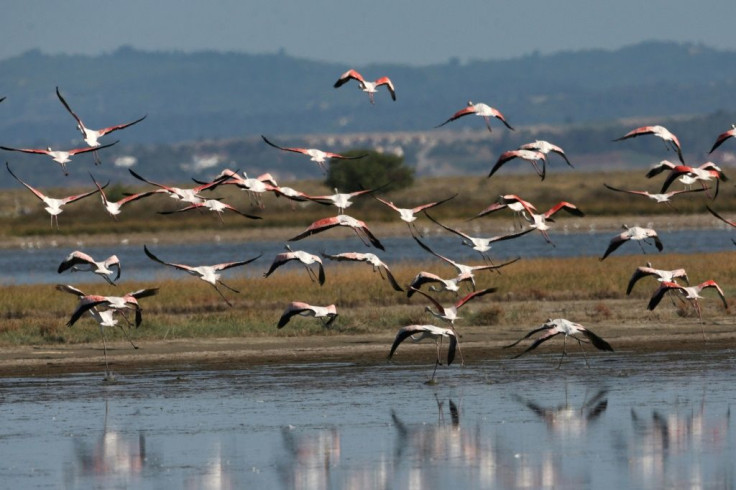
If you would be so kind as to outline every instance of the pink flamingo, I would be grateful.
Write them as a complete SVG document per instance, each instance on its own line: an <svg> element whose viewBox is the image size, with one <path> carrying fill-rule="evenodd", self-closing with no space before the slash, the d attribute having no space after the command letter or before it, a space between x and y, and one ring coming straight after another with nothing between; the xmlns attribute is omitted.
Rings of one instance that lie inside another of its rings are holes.
<svg viewBox="0 0 736 490"><path fill-rule="evenodd" d="M323 218L314 222L303 232L288 240L289 241L297 241L314 234L339 226L343 226L351 228L366 246L372 245L378 249L385 250L384 246L381 243L373 234L368 227L365 222L356 219L348 215L341 214L334 217Z"/></svg>
<svg viewBox="0 0 736 490"><path fill-rule="evenodd" d="M722 133L718 135L714 144L709 152L709 154L716 150L723 143L730 138L736 136L736 124L731 124L731 129Z"/></svg>
<svg viewBox="0 0 736 490"><path fill-rule="evenodd" d="M414 223L416 219L416 214L444 203L452 199L458 195L456 194L448 198L438 201L431 202L411 208L401 208L397 206L391 201L385 200L379 197L374 197L380 202L399 213L400 219L406 222L411 233L416 230L419 235L422 236Z"/></svg>
<svg viewBox="0 0 736 490"><path fill-rule="evenodd" d="M328 328L334 322L338 315L334 304L326 306L315 306L302 302L294 301L289 304L281 316L277 325L277 328L283 328L290 320L294 315L311 316L321 319L324 327Z"/></svg>
<svg viewBox="0 0 736 490"><path fill-rule="evenodd" d="M391 359L399 345L410 337L414 343L419 342L427 338L433 339L436 345L437 353L435 365L430 384L434 384L437 367L441 364L440 355L442 339L447 338L449 342L447 360L447 365L450 366L454 359L458 344L456 333L451 329L438 327L433 325L410 325L399 329L392 345L388 358Z"/></svg>
<svg viewBox="0 0 736 490"><path fill-rule="evenodd" d="M632 240L638 241L641 246L641 241L652 239L657 250L661 252L663 248L663 245L655 229L650 228L638 227L639 226L630 227L623 225L625 231L614 237L610 240L609 245L604 254L599 260L602 261L610 254L621 246L622 244ZM641 250L644 251L643 245Z"/></svg>
<svg viewBox="0 0 736 490"><path fill-rule="evenodd" d="M665 143L665 145L669 144L676 152L680 161L684 164L684 161L680 144L678 138L672 133L664 127L659 125L654 125L650 126L645 126L634 129L623 136L613 140L615 141L619 141L644 135L653 135L662 139Z"/></svg>
<svg viewBox="0 0 736 490"><path fill-rule="evenodd" d="M453 114L451 117L441 124L435 127L440 127L445 125L452 121L467 115L473 114L484 118L488 131L492 133L492 128L490 122L490 118L496 118L502 122L508 129L513 130L515 129L510 126L501 112L494 108L484 103L473 103L472 101L468 101L467 106Z"/></svg>
<svg viewBox="0 0 736 490"><path fill-rule="evenodd" d="M325 274L322 261L320 257L300 250L293 251L288 244L286 246L287 252L277 254L272 263L269 269L263 276L267 278L278 268L287 263L293 261L297 261L303 264L308 273L311 280L323 285L325 281ZM309 266L313 264L318 264L318 277Z"/></svg>
<svg viewBox="0 0 736 490"><path fill-rule="evenodd" d="M534 150L518 149L504 152L499 158L488 175L488 179L504 164L513 159L518 158L530 162L541 179L544 180L546 172L546 157L544 153ZM537 163L537 161L541 161L541 171Z"/></svg>
<svg viewBox="0 0 736 490"><path fill-rule="evenodd" d="M704 342L705 336L702 315L702 310L698 300L704 298L699 294L705 289L710 288L714 288L717 292L726 310L728 310L728 305L723 291L719 285L713 280L709 280L694 286L683 286L674 282L663 281L655 291L652 296L648 305L647 309L651 311L655 309L667 291L680 291L685 299L689 300L697 312L701 325Z"/></svg>
<svg viewBox="0 0 736 490"><path fill-rule="evenodd" d="M269 145L280 150L290 152L299 153L310 157L310 161L316 162L325 174L328 170L326 165L327 159L335 159L354 160L364 158L368 154L363 154L355 156L347 156L336 153L323 151L323 150L311 148L287 147L283 147L275 144L267 139L265 136L261 135L262 139Z"/></svg>
<svg viewBox="0 0 736 490"><path fill-rule="evenodd" d="M76 271L90 271L100 276L110 284L116 285L114 281L109 277L113 275L113 269L118 270L114 280L119 280L121 272L120 262L117 256L113 255L102 261L96 261L89 255L83 252L77 250L70 253L62 262L59 266L57 272L62 273L67 270Z"/></svg>
<svg viewBox="0 0 736 490"><path fill-rule="evenodd" d="M391 272L390 269L379 257L372 253L347 252L334 255L323 253L323 257L336 261L348 261L365 262L372 265L374 272L377 270L383 279L383 274L385 271L386 277L393 289L400 292L404 291L398 283Z"/></svg>
<svg viewBox="0 0 736 490"><path fill-rule="evenodd" d="M379 78L372 82L366 81L360 73L353 69L350 69L341 75L339 79L334 83L334 88L339 88L350 80L354 80L358 81L360 89L365 92L368 93L371 104L374 104L374 95L376 92L378 87L385 85L389 91L392 100L396 101L396 95L394 86L390 79L386 76Z"/></svg>
<svg viewBox="0 0 736 490"><path fill-rule="evenodd" d="M105 145L93 147L72 149L70 150L54 150L50 147L43 149L25 149L0 146L0 149L8 151L13 151L34 154L43 154L50 157L61 166L64 175L68 175L68 172L66 164L71 161L71 157L80 154L91 152L110 147L118 143L116 140L115 142Z"/></svg>

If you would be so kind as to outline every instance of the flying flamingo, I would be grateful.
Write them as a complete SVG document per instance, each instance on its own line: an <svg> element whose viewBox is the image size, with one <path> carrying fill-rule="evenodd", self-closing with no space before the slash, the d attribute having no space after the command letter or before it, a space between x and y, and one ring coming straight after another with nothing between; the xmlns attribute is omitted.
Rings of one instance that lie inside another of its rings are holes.
<svg viewBox="0 0 736 490"><path fill-rule="evenodd" d="M655 276L659 282L675 282L675 279L682 278L688 285L689 283L687 274L684 268L672 270L661 270L653 268L651 263L647 262L646 266L639 266L632 275L627 286L626 295L630 294L634 286L642 277Z"/></svg>
<svg viewBox="0 0 736 490"><path fill-rule="evenodd" d="M336 187L334 190L336 194L329 195L311 196L309 200L325 205L333 205L337 207L340 214L344 213L345 209L353 205L352 198L373 193L379 190L383 187L372 189L364 189L348 193L340 193Z"/></svg>
<svg viewBox="0 0 736 490"><path fill-rule="evenodd" d="M118 311L127 319L124 314L125 310L131 309L135 310L135 326L138 327L142 321L141 308L137 300L157 294L158 288L143 289L127 293L122 296L113 296L87 295L75 287L68 285L57 285L58 290L70 293L78 296L80 300L78 306L72 314L71 319L67 322L67 326L72 326L83 314L91 309L99 306L104 307Z"/></svg>
<svg viewBox="0 0 736 490"><path fill-rule="evenodd" d="M660 192L664 193L673 182L679 178L686 176L695 181L699 181L706 192L708 191L707 182L715 179L715 191L713 198L717 197L719 188L719 182L729 180L718 166L712 162L707 162L697 167L693 167L685 165L679 165L672 168L664 183Z"/></svg>
<svg viewBox="0 0 736 490"><path fill-rule="evenodd" d="M564 159L568 166L573 167L572 163L570 162L562 148L547 141L543 140L536 140L536 141L524 144L519 147L519 149L526 150L531 150L540 152L547 156L551 152L557 154Z"/></svg>
<svg viewBox="0 0 736 490"><path fill-rule="evenodd" d="M546 173L546 157L544 153L535 150L521 149L511 150L502 153L488 175L488 179L502 166L509 161L518 158L530 162L541 179L544 180ZM536 162L541 160L541 170Z"/></svg>
<svg viewBox="0 0 736 490"><path fill-rule="evenodd" d="M654 310L665 294L669 291L676 290L681 292L685 299L689 300L698 314L701 324L703 339L705 342L705 336L702 315L702 310L698 300L703 298L700 294L705 288L714 288L722 301L725 309L728 310L728 305L723 291L719 285L713 280L709 280L694 286L683 286L674 282L662 281L653 294L647 307L650 311Z"/></svg>
<svg viewBox="0 0 736 490"><path fill-rule="evenodd" d="M425 296L432 304L436 310L435 312L430 306L426 306L425 310L435 317L449 323L452 330L455 334L454 322L461 317L458 316L458 310L470 300L495 292L498 288L487 288L479 291L474 291L461 298L448 307L444 307L434 298L423 291L415 289L414 292ZM458 344L458 350L461 357L461 364L464 365L464 361L461 349Z"/></svg>
<svg viewBox="0 0 736 490"><path fill-rule="evenodd" d="M323 257L336 261L352 261L365 262L372 265L374 273L377 269L383 279L383 271L385 271L386 277L393 289L400 292L404 291L394 277L389 268L379 257L372 253L367 253L347 252L334 255L323 253Z"/></svg>
<svg viewBox="0 0 736 490"><path fill-rule="evenodd" d="M137 200L163 191L159 189L159 190L150 191L129 195L117 201L113 202L108 200L103 187L99 185L95 178L90 174L92 179L99 191L103 205L108 213L117 221L117 215L119 215L123 206L129 203Z"/></svg>
<svg viewBox="0 0 736 490"><path fill-rule="evenodd" d="M325 281L325 275L322 260L319 256L298 250L294 252L288 244L286 246L287 252L277 254L267 272L262 275L267 278L279 267L291 261L297 261L303 264L308 273L311 280L323 285ZM318 277L309 266L316 263L318 267Z"/></svg>
<svg viewBox="0 0 736 490"><path fill-rule="evenodd" d="M98 310L95 306L88 309L89 313L97 323L103 340L103 354L106 367L105 380L114 380L114 377L110 371L106 353L106 340L104 332L104 328L109 328L116 327L120 328L126 338L135 350L139 347L135 345L130 338L127 331L118 322L114 317L115 309ZM71 286L63 285L58 285L57 289L61 291L68 292L76 295L81 298L85 296L80 290Z"/></svg>
<svg viewBox="0 0 736 490"><path fill-rule="evenodd" d="M657 203L665 203L673 208L670 199L676 195L689 192L702 192L706 190L706 188L694 189L687 189L665 192L667 193L652 193L645 191L629 190L619 189L604 183L603 185L610 190L620 192L636 195L640 195L651 199Z"/></svg>
<svg viewBox="0 0 736 490"><path fill-rule="evenodd" d="M455 268L458 275L456 279L459 282L466 280L470 281L474 291L476 286L474 273L481 270L496 270L520 260L520 256L511 260L501 264L495 265L491 264L487 264L476 266L472 266L456 262L440 254L435 252L415 236L413 236L414 240L426 251L449 264Z"/></svg>
<svg viewBox="0 0 736 490"><path fill-rule="evenodd" d="M385 250L384 246L381 243L372 233L365 222L356 219L348 215L341 214L334 217L323 218L314 222L303 232L288 240L289 241L297 241L309 236L332 228L338 226L345 226L351 228L366 246L372 245L378 249Z"/></svg>
<svg viewBox="0 0 736 490"><path fill-rule="evenodd" d="M91 152L110 147L118 143L116 140L115 142L105 145L94 147L80 148L68 150L52 150L50 146L45 149L24 149L0 146L0 149L19 152L35 154L43 154L47 155L60 165L64 175L68 175L68 172L66 164L71 161L71 157L75 155Z"/></svg>
<svg viewBox="0 0 736 490"><path fill-rule="evenodd" d="M534 228L530 228L526 230L516 233L485 238L477 237L473 237L463 232L440 223L425 211L425 215L433 222L444 229L461 237L463 245L467 246L480 253L482 258L492 263L490 257L485 253L491 250L491 244L497 242L516 238L526 234L534 230Z"/></svg>
<svg viewBox="0 0 736 490"><path fill-rule="evenodd" d="M390 79L386 76L379 78L372 82L365 80L360 73L353 69L351 69L341 75L339 79L334 83L334 88L339 88L350 80L354 80L358 81L360 89L365 92L368 93L371 104L374 104L374 95L376 92L378 87L385 85L390 93L392 100L396 101L396 95L394 86Z"/></svg>
<svg viewBox="0 0 736 490"><path fill-rule="evenodd" d="M131 169L127 170L137 179L159 188L173 199L179 200L193 204L200 204L207 199L199 194L205 190L212 189L224 183L228 177L224 176L219 176L211 182L206 183L202 183L198 186L193 188L182 188L170 186L154 182L143 177Z"/></svg>
<svg viewBox="0 0 736 490"><path fill-rule="evenodd" d="M411 325L400 328L392 345L388 358L391 359L399 345L410 337L414 343L419 342L427 338L432 338L435 342L437 351L437 355L434 370L429 384L434 384L437 366L441 365L440 354L441 344L444 338L447 338L449 342L447 360L447 365L450 366L454 359L458 344L456 333L451 329L438 327L433 325Z"/></svg>
<svg viewBox="0 0 736 490"><path fill-rule="evenodd" d="M159 212L159 214L165 215L189 211L195 209L205 209L217 213L218 217L223 224L224 222L222 215L225 211L230 211L240 215L246 218L257 220L263 218L260 216L248 214L241 211L226 203L224 203L217 199L205 199L201 202L197 203L193 203L183 208L171 211L165 211Z"/></svg>
<svg viewBox="0 0 736 490"><path fill-rule="evenodd" d="M590 342L595 347L600 350L614 352L609 343L579 323L572 322L566 319L555 319L549 320L540 327L531 331L523 337L515 342L503 347L509 348L530 337L539 332L546 332L534 341L531 346L512 358L517 358L534 349L544 342L559 334L563 334L563 352L557 367L559 369L565 356L567 356L566 347L566 339L569 336L576 340L580 346L586 363L589 367L585 352L582 348L582 342ZM575 334L580 334L586 337L586 339L582 339Z"/></svg>
<svg viewBox="0 0 736 490"><path fill-rule="evenodd" d="M504 195L500 195L497 201L481 211L470 220L475 219L499 210L507 208L513 211L518 222L520 217L521 218L528 221L531 215L537 212L536 207L531 203L522 199L518 195L512 194L508 194Z"/></svg>
<svg viewBox="0 0 736 490"><path fill-rule="evenodd" d="M729 220L723 217L707 205L706 204L706 209L714 216L728 225L732 227L736 228L736 222L734 221Z"/></svg>
<svg viewBox="0 0 736 490"><path fill-rule="evenodd" d="M600 259L601 261L627 241L632 240L638 241L641 246L641 241L652 239L657 250L661 252L663 248L663 244L659 238L657 232L651 228L645 228L636 226L630 227L623 225L625 231L614 237L610 240L609 245L604 254ZM645 253L643 246L641 250Z"/></svg>
<svg viewBox="0 0 736 490"><path fill-rule="evenodd" d="M59 228L58 221L58 216L63 210L63 206L89 196L98 192L98 189L86 193L68 196L60 199L48 197L40 191L34 188L16 176L10 168L8 163L6 161L6 166L11 175L34 194L39 199L47 206L44 209L51 215L51 226L53 226L55 222L57 229ZM107 186L106 184L103 188Z"/></svg>
<svg viewBox="0 0 736 490"><path fill-rule="evenodd" d="M87 128L79 117L70 107L66 101L62 96L57 85L56 90L56 94L66 109L73 117L77 123L77 128L81 133L84 140L87 145L94 148L99 148L100 146L99 138L105 135L118 130L123 129L138 123L145 119L146 115L134 121L120 124L96 130ZM95 160L96 165L100 163L99 158L96 152L94 152Z"/></svg>
<svg viewBox="0 0 736 490"><path fill-rule="evenodd" d="M442 290L453 292L457 295L459 291L459 286L460 282L472 280L470 276L463 276L461 275L451 279L444 279L437 275L436 274L424 271L420 271L414 278L409 285L407 293L407 297L411 297L415 291L420 289L423 284L432 284L437 283L441 286ZM438 291L438 289L431 285L429 289L433 291Z"/></svg>
<svg viewBox="0 0 736 490"><path fill-rule="evenodd" d="M268 140L265 136L261 135L262 139L269 145L283 151L291 152L303 154L310 157L310 161L317 163L324 173L327 173L327 168L326 163L328 159L335 159L354 160L364 158L368 154L363 154L355 156L347 156L336 153L323 151L323 150L311 148L285 147L279 146Z"/></svg>
<svg viewBox="0 0 736 490"><path fill-rule="evenodd" d="M547 222L554 222L553 216L560 211L563 210L575 216L583 217L584 213L578 209L575 205L566 201L561 201L544 213L532 213L528 219L531 224L531 229L537 229L543 236L547 242L554 245L547 232L550 228Z"/></svg>
<svg viewBox="0 0 736 490"><path fill-rule="evenodd" d="M720 134L718 136L714 144L709 152L709 154L715 150L728 139L732 137L736 136L736 124L731 124L731 129Z"/></svg>
<svg viewBox="0 0 736 490"><path fill-rule="evenodd" d="M411 208L399 208L391 201L385 200L379 197L374 197L380 202L399 213L400 219L406 222L412 235L413 233L412 227L416 230L419 235L422 236L414 223L416 219L416 214L427 209L437 206L452 199L458 195L456 193L452 196L442 200L428 203Z"/></svg>
<svg viewBox="0 0 736 490"><path fill-rule="evenodd" d="M651 126L645 126L634 129L623 136L613 140L615 141L619 141L644 135L653 135L662 139L665 143L665 145L669 144L676 152L680 161L684 164L684 161L680 144L678 138L672 133L664 127L659 125L655 125Z"/></svg>
<svg viewBox="0 0 736 490"><path fill-rule="evenodd" d="M492 132L492 128L490 122L490 118L498 118L509 130L514 130L514 128L510 126L501 112L494 108L484 103L474 103L468 100L467 107L458 111L444 122L436 127L440 127L445 125L450 122L467 115L472 114L483 117L489 132Z"/></svg>
<svg viewBox="0 0 736 490"><path fill-rule="evenodd" d="M223 184L228 184L235 185L241 189L249 193L252 203L256 205L260 208L265 208L260 195L266 192L273 191L279 186L274 178L270 173L266 173L254 178L249 178L244 170L242 178L237 172L225 168L219 175L215 177L214 182L221 182ZM206 183L195 180L195 182L205 185Z"/></svg>
<svg viewBox="0 0 736 490"><path fill-rule="evenodd" d="M62 273L67 270L76 271L90 271L100 276L110 284L116 285L114 281L109 277L113 275L113 269L116 269L117 273L115 277L115 281L119 279L121 272L120 262L117 256L113 255L102 261L96 261L89 255L80 251L73 251L65 258L59 266L57 272Z"/></svg>
<svg viewBox="0 0 736 490"><path fill-rule="evenodd" d="M182 264L164 262L156 256L144 244L144 251L150 259L163 265L169 266L186 272L212 285L214 288L227 304L232 307L232 305L218 287L218 283L232 292L239 293L239 291L225 284L220 278L219 272L228 269L248 264L258 259L262 254L248 260L231 262L212 265L191 266Z"/></svg>
<svg viewBox="0 0 736 490"><path fill-rule="evenodd" d="M290 320L294 315L311 316L321 319L324 327L330 327L338 315L334 304L326 306L315 306L302 302L294 301L289 304L281 316L277 325L277 328L283 328Z"/></svg>

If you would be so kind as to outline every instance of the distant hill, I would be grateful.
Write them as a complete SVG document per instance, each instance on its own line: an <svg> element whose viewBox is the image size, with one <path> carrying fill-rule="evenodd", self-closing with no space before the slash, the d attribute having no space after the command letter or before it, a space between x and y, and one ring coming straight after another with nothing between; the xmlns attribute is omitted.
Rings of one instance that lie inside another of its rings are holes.
<svg viewBox="0 0 736 490"><path fill-rule="evenodd" d="M8 97L0 106L0 145L32 147L71 147L82 143L72 120L57 99L53 89L58 85L72 107L94 128L129 121L147 113L148 118L139 125L107 137L122 141L107 154L111 157L129 154L151 158L155 154L176 162L180 168L199 168L191 152L199 146L210 147L210 139L259 142L256 135L265 134L293 145L300 135L330 135L427 131L430 136L434 128L470 100L488 103L503 112L510 124L520 128L543 125L570 128L576 133L599 130L602 124L629 118L712 117L712 131L726 130L734 113L736 81L736 51L719 51L702 45L648 42L612 51L586 50L548 55L531 55L509 60L456 62L420 67L379 64L354 67L370 79L389 74L396 87L397 101L393 103L384 91L377 93L375 106L351 83L336 90L331 85L349 66L294 58L285 54L256 55L209 52L186 54L174 52L145 52L126 47L102 56L46 55L34 50L0 63L0 96ZM483 121L469 116L442 128L455 131L483 129ZM498 123L491 142L502 147L512 144L515 137ZM237 167L243 160L254 155L226 153L220 159ZM160 176L174 164L156 161L155 170ZM712 143L714 134L698 139L697 151ZM42 157L12 154L13 160L37 160ZM631 142L630 149L646 149L648 143ZM599 140L608 144L617 134L607 134ZM273 148L262 158L273 160ZM259 159L249 164L262 169ZM304 177L297 169L288 175ZM591 138L577 134L581 143ZM193 144L169 147L182 141Z"/></svg>

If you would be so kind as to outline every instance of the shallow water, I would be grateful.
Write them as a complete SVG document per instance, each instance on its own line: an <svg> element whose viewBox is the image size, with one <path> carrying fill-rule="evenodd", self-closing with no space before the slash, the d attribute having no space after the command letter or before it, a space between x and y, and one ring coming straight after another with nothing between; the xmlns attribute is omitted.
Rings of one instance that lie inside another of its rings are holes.
<svg viewBox="0 0 736 490"><path fill-rule="evenodd" d="M147 371L119 376L115 383L103 383L102 373L46 378L0 379L3 414L0 467L0 480L6 488L347 488L732 488L736 482L736 432L730 424L730 403L735 399L733 351L636 355L619 353L591 358L589 370L575 350L558 371L557 354L543 354L520 359L480 362L464 367L439 368L435 387L424 384L433 366L329 364L290 365L235 371ZM434 348L425 345L430 360Z"/></svg>
<svg viewBox="0 0 736 490"><path fill-rule="evenodd" d="M236 277L239 273L258 278L267 270L276 254L283 252L285 241L257 241L245 243L217 242L212 243L149 245L150 249L163 260L193 265L214 264L252 258L262 253L262 257L250 265L227 274ZM574 226L575 222L550 232L554 245L547 243L536 231L514 240L498 242L493 245L490 255L494 260L502 261L519 256L523 258L550 257L601 256L606 249L610 240L617 232L584 231ZM56 270L62 261L75 248L29 248L0 250L0 284L69 283L88 282L96 280L88 273L71 273L57 274ZM364 246L357 237L338 239L324 239L311 237L290 244L294 250L302 249L316 255L323 251L334 254L348 251L373 252L390 265L402 261L439 261L418 246L407 232L407 236L382 238L386 252ZM121 281L150 281L159 278L181 278L187 274L152 262L144 253L142 245L126 245L91 247L80 244L79 248L100 261L115 253L122 263ZM660 236L664 246L663 253L704 253L734 250L732 229L707 229L703 230L675 230L661 231ZM458 261L476 263L482 260L478 253L461 244L460 237L441 235L428 237L422 240L436 252ZM656 261L657 251L652 244L627 243L621 246L613 255L646 254L646 260ZM484 232L477 230L480 237Z"/></svg>

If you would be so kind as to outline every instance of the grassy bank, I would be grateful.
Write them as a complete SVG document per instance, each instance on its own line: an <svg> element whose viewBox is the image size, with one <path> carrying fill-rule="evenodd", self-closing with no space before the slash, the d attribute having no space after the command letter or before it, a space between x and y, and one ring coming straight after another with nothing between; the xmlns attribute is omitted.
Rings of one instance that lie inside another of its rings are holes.
<svg viewBox="0 0 736 490"><path fill-rule="evenodd" d="M327 281L322 288L312 283L303 269L297 266L281 268L268 278L240 278L232 273L228 282L242 294L225 292L235 306L229 308L210 286L196 279L164 280L145 284L128 282L114 288L99 281L78 285L86 293L115 295L145 287L160 287L159 295L142 300L144 324L132 334L135 340L148 340L198 338L328 335L341 334L393 333L401 326L413 323L437 323L424 309L427 300L418 295L410 299L394 290L365 264L326 264ZM736 292L736 263L731 252L710 254L609 257L604 263L595 258L524 259L503 269L502 274L482 273L478 275L478 288L497 287L497 292L478 299L463 307L458 326L489 326L530 328L550 317L567 317L594 327L600 320L639 323L677 321L683 317L697 326L693 309L686 306L676 307L666 300L653 312L646 311L647 302L657 284L653 278L642 278L629 298L625 294L626 286L635 268L651 259L661 269L686 268L693 284L714 278L724 289L730 302ZM64 326L78 302L74 296L55 290L54 285L0 286L0 310L4 317L0 325L0 346L42 345L99 342L99 330L87 314L71 328ZM276 324L286 305L294 299L320 305L336 303L340 315L332 330L324 330L316 319L296 317L283 329L277 331ZM399 283L405 285L422 269L450 276L451 270L436 260L418 263L390 264ZM702 303L705 321L727 315L713 291L704 291ZM457 300L453 293L441 293L442 303L448 304ZM122 338L120 332L107 332L108 338Z"/></svg>

